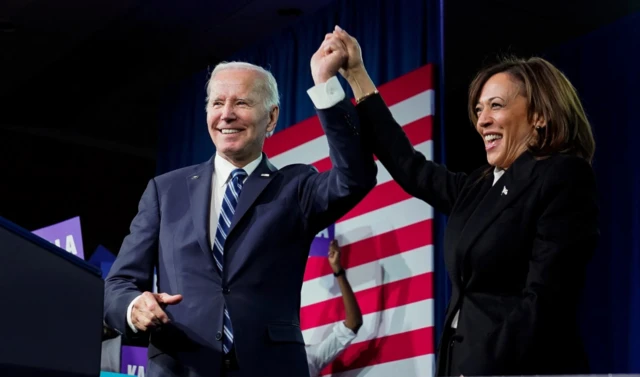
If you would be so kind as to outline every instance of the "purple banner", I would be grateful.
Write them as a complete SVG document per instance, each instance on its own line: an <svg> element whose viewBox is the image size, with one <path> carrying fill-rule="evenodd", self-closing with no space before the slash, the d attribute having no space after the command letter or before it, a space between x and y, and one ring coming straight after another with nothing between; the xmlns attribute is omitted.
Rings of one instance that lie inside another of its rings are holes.
<svg viewBox="0 0 640 377"><path fill-rule="evenodd" d="M145 370L147 367L147 347L122 346L121 359L121 372L128 375L141 376L145 376Z"/></svg>
<svg viewBox="0 0 640 377"><path fill-rule="evenodd" d="M83 259L84 257L80 219L79 217L75 217L57 224L33 231L33 233L67 251Z"/></svg>
<svg viewBox="0 0 640 377"><path fill-rule="evenodd" d="M327 228L316 235L311 245L309 256L322 257L327 257L330 243L335 237L335 225L333 224Z"/></svg>

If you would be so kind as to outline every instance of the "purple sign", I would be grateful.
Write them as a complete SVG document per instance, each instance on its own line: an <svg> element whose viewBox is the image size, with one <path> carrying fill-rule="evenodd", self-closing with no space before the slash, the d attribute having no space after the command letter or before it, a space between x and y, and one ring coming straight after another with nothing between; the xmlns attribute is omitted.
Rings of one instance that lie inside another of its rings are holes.
<svg viewBox="0 0 640 377"><path fill-rule="evenodd" d="M121 359L121 373L129 375L145 377L145 370L147 367L147 347L122 346Z"/></svg>
<svg viewBox="0 0 640 377"><path fill-rule="evenodd" d="M33 233L50 242L72 254L84 259L84 257L80 219L79 217L75 217L57 224L33 231Z"/></svg>
<svg viewBox="0 0 640 377"><path fill-rule="evenodd" d="M311 245L309 256L322 257L327 257L329 249L329 245L331 241L335 238L335 225L332 224L327 228L316 235Z"/></svg>

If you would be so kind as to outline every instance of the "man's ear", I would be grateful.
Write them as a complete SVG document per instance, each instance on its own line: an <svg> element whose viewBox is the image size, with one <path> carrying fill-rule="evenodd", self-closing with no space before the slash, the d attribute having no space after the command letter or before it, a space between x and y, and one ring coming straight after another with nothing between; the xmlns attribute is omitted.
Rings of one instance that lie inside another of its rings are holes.
<svg viewBox="0 0 640 377"><path fill-rule="evenodd" d="M275 129L279 115L279 106L273 106L269 113L269 122L266 129L267 133L271 132Z"/></svg>

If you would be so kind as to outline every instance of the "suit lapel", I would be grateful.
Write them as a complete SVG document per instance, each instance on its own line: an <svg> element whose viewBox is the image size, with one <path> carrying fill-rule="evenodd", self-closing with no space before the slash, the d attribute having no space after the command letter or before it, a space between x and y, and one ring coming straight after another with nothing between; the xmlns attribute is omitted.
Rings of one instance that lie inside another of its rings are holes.
<svg viewBox="0 0 640 377"><path fill-rule="evenodd" d="M465 277L465 261L468 253L478 238L484 231L499 216L501 212L515 201L526 189L533 181L531 174L537 160L529 153L525 152L513 164L487 193L482 199L467 221L461 233L459 241L456 249L456 256L458 269L461 277ZM492 177L489 185L494 181Z"/></svg>
<svg viewBox="0 0 640 377"><path fill-rule="evenodd" d="M186 177L190 201L192 218L198 242L212 266L214 262L209 240L209 220L212 191L212 177L214 166L212 157L209 161L205 163L193 174Z"/></svg>
<svg viewBox="0 0 640 377"><path fill-rule="evenodd" d="M273 178L274 174L277 170L268 160L264 154L261 162L247 179L240 194L227 239L227 245L231 239L235 228ZM240 245L234 249L233 255L226 253L225 269L228 268L227 279L231 280L235 274L245 262L248 257L246 249ZM225 246L225 251L229 251ZM242 240L237 241L242 242Z"/></svg>
<svg viewBox="0 0 640 377"><path fill-rule="evenodd" d="M278 170L268 161L267 156L263 154L263 159L253 172L247 179L243 186L242 190L238 199L238 203L231 224L229 231L229 235L232 233L236 225L240 222L242 218L251 207L255 201L269 183L273 177L272 173Z"/></svg>
<svg viewBox="0 0 640 377"><path fill-rule="evenodd" d="M479 178L481 176L472 178L475 182L467 195L462 196L461 200L464 200L457 206L456 214L450 218L447 228L447 235L452 243L457 246L452 250L458 250L458 246L461 240L461 237L474 212L485 197L488 191L491 189L492 177ZM445 253L446 264L452 277L452 281L456 284L460 283L461 273L460 253L456 252Z"/></svg>

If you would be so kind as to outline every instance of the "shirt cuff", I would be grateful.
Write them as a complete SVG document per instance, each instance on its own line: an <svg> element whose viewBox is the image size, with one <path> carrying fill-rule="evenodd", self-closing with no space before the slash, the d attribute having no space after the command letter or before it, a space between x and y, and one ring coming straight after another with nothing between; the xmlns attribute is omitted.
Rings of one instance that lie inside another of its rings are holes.
<svg viewBox="0 0 640 377"><path fill-rule="evenodd" d="M343 345L345 345L351 341L356 337L356 333L355 333L344 324L344 320L338 324L338 325L334 327L334 332L336 336L336 339Z"/></svg>
<svg viewBox="0 0 640 377"><path fill-rule="evenodd" d="M307 90L307 92L311 99L316 109L326 109L334 106L345 98L345 93L336 76L334 76L324 83L321 83Z"/></svg>
<svg viewBox="0 0 640 377"><path fill-rule="evenodd" d="M138 332L138 329L133 325L131 315L133 307L133 306L137 300L142 296L140 295L138 296L132 300L128 307L126 317L128 325L133 332L136 333Z"/></svg>

